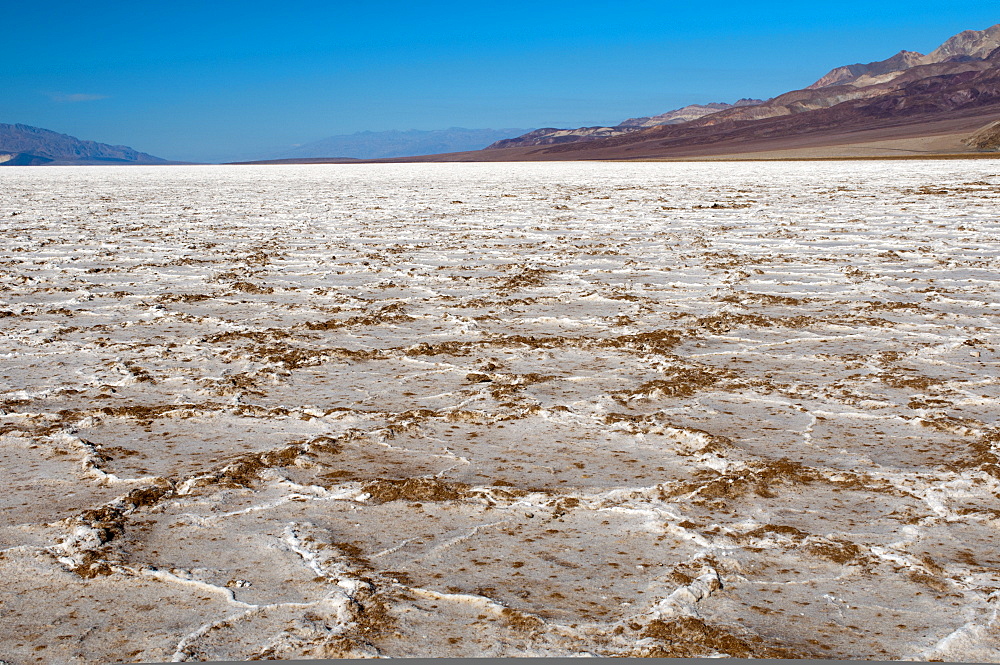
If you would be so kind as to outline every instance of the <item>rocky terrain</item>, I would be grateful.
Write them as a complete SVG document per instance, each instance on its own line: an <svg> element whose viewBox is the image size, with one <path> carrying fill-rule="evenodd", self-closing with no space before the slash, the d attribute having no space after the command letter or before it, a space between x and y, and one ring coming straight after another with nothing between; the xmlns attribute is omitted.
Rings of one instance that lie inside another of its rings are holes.
<svg viewBox="0 0 1000 665"><path fill-rule="evenodd" d="M126 146L116 146L84 140L49 130L21 124L0 124L0 166L32 165L91 164L163 164L168 162L160 158L138 151Z"/></svg>
<svg viewBox="0 0 1000 665"><path fill-rule="evenodd" d="M974 149L982 151L996 151L1000 150L1000 120L989 124L976 132L966 140L967 144Z"/></svg>
<svg viewBox="0 0 1000 665"><path fill-rule="evenodd" d="M0 605L0 658L11 665L400 656L618 656L1000 661L1000 427L999 321L1000 172L992 161L953 162L452 164L0 170L0 325L4 338L0 379L0 569L6 601Z"/></svg>

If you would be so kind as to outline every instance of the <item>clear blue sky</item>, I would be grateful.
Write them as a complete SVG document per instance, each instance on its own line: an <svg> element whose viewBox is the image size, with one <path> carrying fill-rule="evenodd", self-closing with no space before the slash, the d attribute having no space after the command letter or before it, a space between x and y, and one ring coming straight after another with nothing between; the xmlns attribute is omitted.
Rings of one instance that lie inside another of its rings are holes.
<svg viewBox="0 0 1000 665"><path fill-rule="evenodd" d="M902 49L927 52L956 32L1000 24L1000 5L995 0L787 2L758 1L610 2L549 0L532 2L258 1L60 1L6 2L3 11L3 63L0 67L0 121L30 124L98 141L126 145L167 158L208 161L259 155L320 138L364 130L570 126L615 123L627 117L659 113L691 103L767 97L807 85L835 66L885 58Z"/></svg>

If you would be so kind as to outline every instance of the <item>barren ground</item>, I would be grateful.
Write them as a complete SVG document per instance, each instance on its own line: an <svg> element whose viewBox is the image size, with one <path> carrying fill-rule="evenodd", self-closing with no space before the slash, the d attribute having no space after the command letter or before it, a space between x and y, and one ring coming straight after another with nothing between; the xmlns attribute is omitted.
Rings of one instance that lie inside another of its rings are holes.
<svg viewBox="0 0 1000 665"><path fill-rule="evenodd" d="M10 167L0 172L0 324L5 342L0 352L0 659L10 664L411 656L629 655L1000 661L999 285L1000 166L986 161L716 164L418 164L260 167Z"/></svg>

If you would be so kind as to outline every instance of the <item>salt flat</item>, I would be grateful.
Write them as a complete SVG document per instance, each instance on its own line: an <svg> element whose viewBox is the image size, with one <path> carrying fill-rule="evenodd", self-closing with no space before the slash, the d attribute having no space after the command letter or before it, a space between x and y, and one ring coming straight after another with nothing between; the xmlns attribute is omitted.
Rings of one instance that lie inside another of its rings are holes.
<svg viewBox="0 0 1000 665"><path fill-rule="evenodd" d="M601 163L238 167L12 167L0 170L0 325L5 343L0 352L0 658L10 664L419 656L601 655L787 657L1000 662L1000 427L1000 297L1000 165L979 162L622 164Z"/></svg>

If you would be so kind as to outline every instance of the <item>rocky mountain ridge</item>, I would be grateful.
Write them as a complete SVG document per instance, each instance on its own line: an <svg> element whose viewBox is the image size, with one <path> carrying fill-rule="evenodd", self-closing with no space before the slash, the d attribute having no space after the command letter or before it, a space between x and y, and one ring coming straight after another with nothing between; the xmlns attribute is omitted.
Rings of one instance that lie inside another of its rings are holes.
<svg viewBox="0 0 1000 665"><path fill-rule="evenodd" d="M811 90L834 85L851 84L861 86L887 81L886 75L897 75L913 67L923 65L953 62L965 62L985 59L991 52L1000 47L1000 25L995 25L982 31L970 30L964 31L950 38L929 54L925 55L917 52L904 50L885 60L861 64L848 65L835 68L807 88Z"/></svg>

